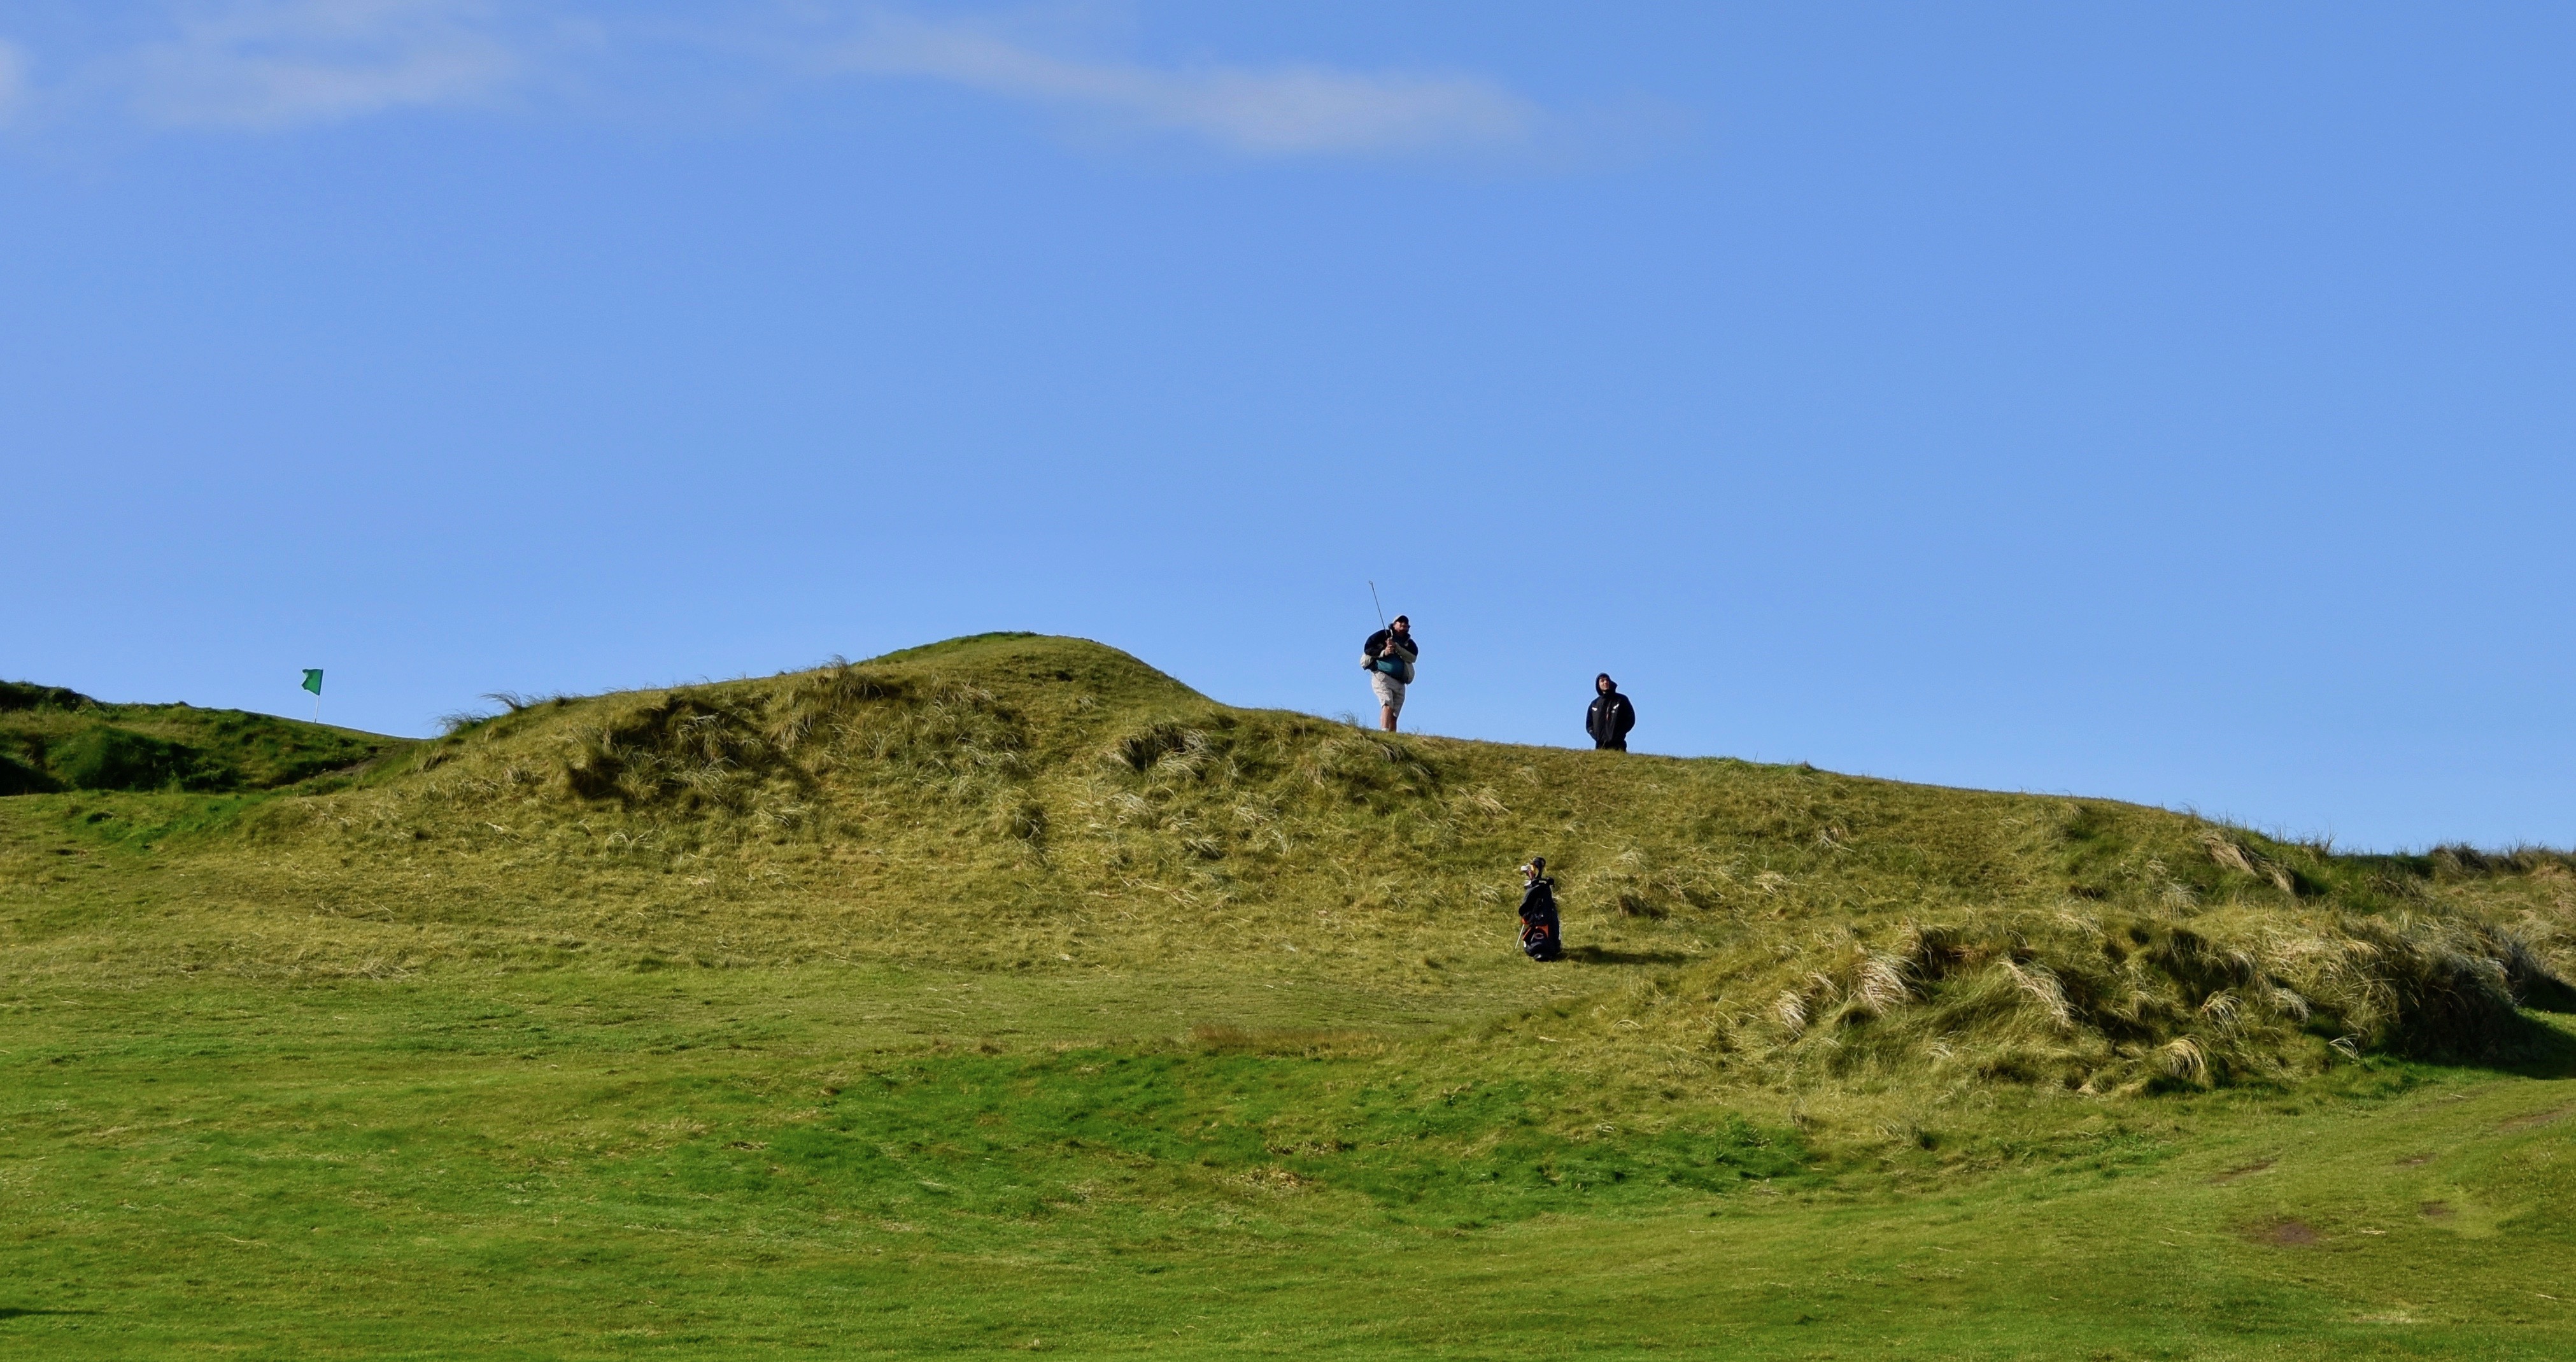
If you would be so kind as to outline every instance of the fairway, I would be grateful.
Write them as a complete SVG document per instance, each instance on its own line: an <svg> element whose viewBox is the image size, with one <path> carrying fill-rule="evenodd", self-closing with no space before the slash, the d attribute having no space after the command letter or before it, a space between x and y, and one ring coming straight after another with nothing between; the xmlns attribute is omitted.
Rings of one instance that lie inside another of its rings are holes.
<svg viewBox="0 0 2576 1362"><path fill-rule="evenodd" d="M1319 720L1218 707L1106 648L1014 635L772 681L534 705L355 767L206 789L58 789L1 799L0 1336L12 1357L912 1357L1028 1350L1073 1356L1979 1358L2563 1357L2576 1350L2576 1039L2560 1012L2564 860L2348 857L2132 806L1859 782L1808 770L1362 736ZM1508 866L1531 846L1562 864L1572 958L1541 967L1512 948ZM30 729L65 745L109 719L58 704Z"/></svg>
<svg viewBox="0 0 2576 1362"><path fill-rule="evenodd" d="M809 968L767 975L458 977L262 988L199 982L113 989L21 979L7 997L7 1328L14 1356L507 1357L926 1355L1028 1346L1069 1355L1595 1356L1680 1350L1753 1357L2556 1357L2576 1343L2569 1132L2576 1082L2389 1065L2298 1093L2222 1094L2094 1109L2003 1100L1940 1137L1978 1145L1974 1168L1815 1154L1789 1129L1746 1128L1711 1108L1644 1113L1663 1133L1638 1136L1572 1081L1483 1085L1438 1043L1371 1042L1363 1030L1268 1053L1155 1036L1175 1009L1242 1026L1355 1006L1327 987L1245 999L1157 980L1047 980ZM1588 1139L1555 1133L1569 1112L1589 1123Z"/></svg>

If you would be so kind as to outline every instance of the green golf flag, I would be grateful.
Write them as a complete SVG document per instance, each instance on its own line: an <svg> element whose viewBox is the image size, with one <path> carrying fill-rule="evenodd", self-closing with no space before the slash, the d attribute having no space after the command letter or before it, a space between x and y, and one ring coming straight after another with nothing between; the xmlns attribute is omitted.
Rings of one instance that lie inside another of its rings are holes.
<svg viewBox="0 0 2576 1362"><path fill-rule="evenodd" d="M319 696L322 690L323 669L304 669L301 687Z"/></svg>

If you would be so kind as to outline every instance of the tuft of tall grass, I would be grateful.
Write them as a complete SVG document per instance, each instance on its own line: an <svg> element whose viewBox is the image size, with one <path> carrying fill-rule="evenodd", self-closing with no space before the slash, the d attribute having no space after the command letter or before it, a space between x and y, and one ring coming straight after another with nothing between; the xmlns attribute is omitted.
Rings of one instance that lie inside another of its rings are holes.
<svg viewBox="0 0 2576 1362"><path fill-rule="evenodd" d="M1734 951L1682 974L1675 999L1721 1003L1729 996L1767 996L1778 1039L1766 1047L1701 1042L1708 1062L1789 1074L1818 1066L1835 1075L1948 1061L1984 1074L2104 1090L2157 1075L2215 1082L2328 1063L2331 1042L2438 1058L2502 1054L2526 1035L2507 958L2538 961L2506 931L2454 917L2378 918L2319 907L2293 918L2278 911L2168 918L2143 905L2127 911L1971 912L1949 922L1901 924L1879 942L1820 941L1801 950ZM1639 1007L1625 1017L1677 1044L1691 1009L1683 1002Z"/></svg>

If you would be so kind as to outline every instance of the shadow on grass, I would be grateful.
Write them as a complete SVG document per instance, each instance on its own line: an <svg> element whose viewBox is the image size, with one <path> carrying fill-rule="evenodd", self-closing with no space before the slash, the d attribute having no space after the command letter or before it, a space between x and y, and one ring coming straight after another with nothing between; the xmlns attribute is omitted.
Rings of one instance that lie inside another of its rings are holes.
<svg viewBox="0 0 2576 1362"><path fill-rule="evenodd" d="M2555 977L2545 977L2525 984L2520 1002L2527 1009L2561 1015L2576 1014L2576 988Z"/></svg>
<svg viewBox="0 0 2576 1362"><path fill-rule="evenodd" d="M2528 1078L2559 1080L2576 1078L2576 1022L2576 1018L2545 1016L2526 1011L2518 1015L2509 1035L2489 1054L2425 1056L2434 1062Z"/></svg>
<svg viewBox="0 0 2576 1362"><path fill-rule="evenodd" d="M2576 1034L2571 1034L2568 1021L2527 1018L2528 1028L2498 1066L2521 1076L2554 1079L2576 1078Z"/></svg>
<svg viewBox="0 0 2576 1362"><path fill-rule="evenodd" d="M33 1316L59 1316L94 1315L101 1312L88 1309L53 1309L0 1306L0 1321Z"/></svg>
<svg viewBox="0 0 2576 1362"><path fill-rule="evenodd" d="M1612 949L1586 945L1566 948L1563 959L1580 963L1616 965L1675 965L1687 963L1692 957L1686 953L1677 951L1641 951Z"/></svg>

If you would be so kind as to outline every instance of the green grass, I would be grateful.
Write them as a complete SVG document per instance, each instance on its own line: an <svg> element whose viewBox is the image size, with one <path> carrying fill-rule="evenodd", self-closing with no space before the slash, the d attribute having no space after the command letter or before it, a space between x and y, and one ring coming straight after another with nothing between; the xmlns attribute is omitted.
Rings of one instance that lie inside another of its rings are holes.
<svg viewBox="0 0 2576 1362"><path fill-rule="evenodd" d="M2569 1083L2393 1063L2355 1068L2292 1093L2217 1093L2082 1107L2000 1092L1988 1109L1954 1113L1913 1160L1868 1157L1687 1099L1642 1112L1557 1074L1422 1044L1333 1037L1103 1035L1100 1020L1174 1011L1258 1022L1311 1008L1113 984L811 968L786 971L164 987L143 996L71 986L9 997L4 1197L11 1300L19 1355L580 1356L972 1351L1038 1339L1064 1353L1543 1356L1697 1348L1750 1356L2502 1356L2560 1356L2569 1339L2567 1125Z"/></svg>
<svg viewBox="0 0 2576 1362"><path fill-rule="evenodd" d="M2352 858L2134 806L1910 787L1797 769L1370 736L1306 717L1224 709L1113 652L1067 641L998 635L807 676L526 706L352 775L271 792L51 792L0 799L0 1339L12 1356L553 1357L987 1354L1485 1358L1683 1355L1801 1358L2564 1357L2576 1343L2570 1252L2576 1039L2555 1013L2575 877L2555 854ZM1575 961L1533 967L1510 949L1509 866L1535 850L1561 866Z"/></svg>
<svg viewBox="0 0 2576 1362"><path fill-rule="evenodd" d="M184 704L104 704L63 688L0 681L0 796L67 790L270 790L329 777L410 746L409 741L241 711L201 709Z"/></svg>

